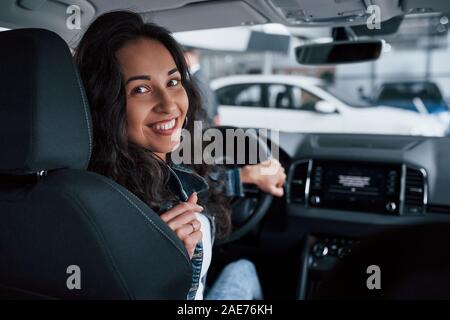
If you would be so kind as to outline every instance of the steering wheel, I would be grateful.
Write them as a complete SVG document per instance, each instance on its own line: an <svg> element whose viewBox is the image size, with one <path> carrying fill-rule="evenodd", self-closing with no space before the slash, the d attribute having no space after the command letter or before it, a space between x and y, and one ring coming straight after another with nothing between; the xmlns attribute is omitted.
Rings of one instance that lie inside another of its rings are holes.
<svg viewBox="0 0 450 320"><path fill-rule="evenodd" d="M257 225L268 211L272 201L272 195L262 191L255 186L248 184L243 184L244 197L237 197L233 198L231 203L232 209L232 231L227 237L215 241L217 245L228 243L236 240L242 237ZM226 136L226 130L234 130L234 160L227 153L227 144L231 141L224 141L223 157L214 159L217 165L223 165L227 168L243 167L247 164L255 164L254 162L249 163L249 150L251 146L257 146L257 163L260 163L271 158L272 154L266 141L259 136L256 131L249 130L245 131L236 127L230 126L219 126L213 128L220 130L225 138ZM237 164L237 140L245 141L245 160L243 164ZM229 159L232 164L226 164L226 159Z"/></svg>

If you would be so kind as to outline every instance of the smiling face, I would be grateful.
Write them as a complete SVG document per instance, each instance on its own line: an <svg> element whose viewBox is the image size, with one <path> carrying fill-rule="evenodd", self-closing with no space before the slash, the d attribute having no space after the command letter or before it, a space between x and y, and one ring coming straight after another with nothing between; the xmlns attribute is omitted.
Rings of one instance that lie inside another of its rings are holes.
<svg viewBox="0 0 450 320"><path fill-rule="evenodd" d="M181 75L172 56L165 46L158 41L149 39L140 39L130 42L116 52L117 57L125 84L128 140L151 151L165 160L165 155L175 149L180 144L180 134L188 109L188 96L181 82Z"/></svg>

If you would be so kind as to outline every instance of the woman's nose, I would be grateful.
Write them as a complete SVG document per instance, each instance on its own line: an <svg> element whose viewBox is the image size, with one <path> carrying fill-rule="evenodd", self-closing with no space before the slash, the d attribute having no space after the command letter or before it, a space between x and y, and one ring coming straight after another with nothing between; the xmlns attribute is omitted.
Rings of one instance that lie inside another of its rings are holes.
<svg viewBox="0 0 450 320"><path fill-rule="evenodd" d="M158 95L158 103L155 109L155 111L168 114L173 112L177 107L177 104L176 104L174 99L170 92L166 91L168 90L160 89Z"/></svg>

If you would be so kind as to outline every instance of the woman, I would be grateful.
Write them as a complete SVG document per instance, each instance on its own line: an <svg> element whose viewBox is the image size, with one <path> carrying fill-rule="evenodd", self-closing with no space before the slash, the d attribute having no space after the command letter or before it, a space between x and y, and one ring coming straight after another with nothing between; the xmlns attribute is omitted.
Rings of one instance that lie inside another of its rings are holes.
<svg viewBox="0 0 450 320"><path fill-rule="evenodd" d="M239 170L221 171L217 168L205 164L193 166L173 165L169 154L181 143L180 129L185 128L192 133L195 120L199 119L201 111L199 94L190 79L182 50L167 30L153 24L145 24L139 15L129 12L111 12L99 17L88 29L81 40L75 55L91 108L94 131L94 145L90 165L91 170L111 178L135 194L157 212L183 242L192 261L193 271L192 287L187 299L202 299L206 274L211 258L212 246L215 236L224 237L230 230L230 208L224 194L232 195L238 193L241 182L256 184L263 190L282 197L285 178L284 170L276 160L271 160L271 165L275 167L277 173L271 176L259 176L260 165L249 166ZM249 261L239 261L224 270L217 283L211 289L209 298L248 299L261 297L255 269ZM243 291L235 290L236 286L244 284L250 289L245 296L235 296ZM247 275L241 280L232 274Z"/></svg>

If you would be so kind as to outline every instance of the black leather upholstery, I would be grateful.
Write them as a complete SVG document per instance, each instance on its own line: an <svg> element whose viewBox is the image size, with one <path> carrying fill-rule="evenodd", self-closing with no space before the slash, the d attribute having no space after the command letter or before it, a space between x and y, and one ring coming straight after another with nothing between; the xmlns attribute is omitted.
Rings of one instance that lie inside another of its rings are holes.
<svg viewBox="0 0 450 320"><path fill-rule="evenodd" d="M48 174L35 180L0 178L0 298L15 298L152 299L185 299L191 280L191 268L189 259L182 243L160 218L146 205L131 193L108 178L86 171L91 148L89 112L67 46L56 34L44 30L25 29L0 33L0 167L2 172L14 175L46 170ZM77 265L81 270L81 289L69 290L66 284L68 278L67 267Z"/></svg>
<svg viewBox="0 0 450 320"><path fill-rule="evenodd" d="M68 47L56 34L38 29L24 29L0 33L0 126L2 134L0 138L0 171L34 172L39 170L63 168L86 169L89 160L91 145L91 127L88 109L81 87L81 83L76 73Z"/></svg>

